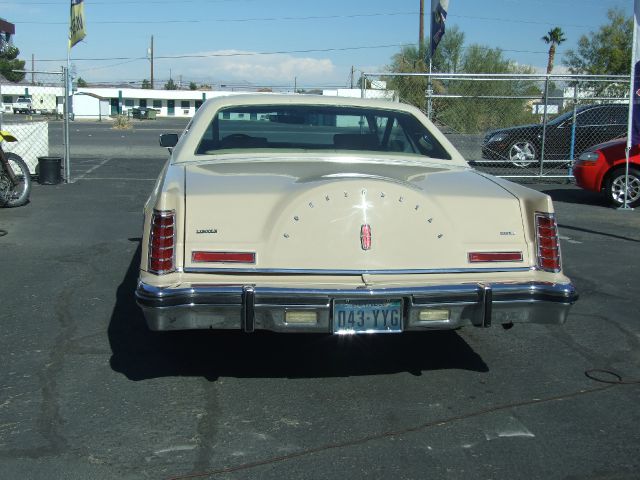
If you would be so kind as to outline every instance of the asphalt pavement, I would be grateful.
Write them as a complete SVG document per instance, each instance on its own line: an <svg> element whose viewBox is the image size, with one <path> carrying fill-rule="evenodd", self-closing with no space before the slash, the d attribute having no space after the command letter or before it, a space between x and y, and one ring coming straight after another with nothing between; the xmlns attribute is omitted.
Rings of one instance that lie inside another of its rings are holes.
<svg viewBox="0 0 640 480"><path fill-rule="evenodd" d="M73 166L78 175L73 184L34 185L30 204L16 209L0 209L0 248L4 274L0 296L0 478L129 479L345 479L638 479L640 468L640 346L638 259L640 243L640 212L615 211L602 204L599 197L568 184L532 186L553 196L558 215L566 273L575 281L581 297L564 326L523 325L396 336L340 338L330 336L223 333L206 331L163 334L148 331L133 296L139 262L143 204L167 155L157 144L158 124L148 123L118 140L118 131L78 132Z"/></svg>

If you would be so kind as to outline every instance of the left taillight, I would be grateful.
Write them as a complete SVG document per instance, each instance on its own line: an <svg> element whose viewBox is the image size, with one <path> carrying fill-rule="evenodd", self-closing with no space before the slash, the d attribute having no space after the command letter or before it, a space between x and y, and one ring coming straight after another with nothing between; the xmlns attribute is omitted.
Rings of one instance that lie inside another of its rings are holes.
<svg viewBox="0 0 640 480"><path fill-rule="evenodd" d="M148 249L148 271L155 274L167 274L175 271L175 211L154 210L152 216Z"/></svg>
<svg viewBox="0 0 640 480"><path fill-rule="evenodd" d="M555 216L550 213L542 213L538 212L535 216L536 228L537 258L538 268L545 271L554 272L559 272L561 269L561 262L560 245L557 224Z"/></svg>

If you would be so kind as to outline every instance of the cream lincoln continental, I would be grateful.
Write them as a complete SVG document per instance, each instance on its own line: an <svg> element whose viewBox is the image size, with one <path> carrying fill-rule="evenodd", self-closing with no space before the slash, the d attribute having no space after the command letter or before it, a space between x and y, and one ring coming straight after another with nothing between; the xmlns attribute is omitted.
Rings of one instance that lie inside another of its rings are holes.
<svg viewBox="0 0 640 480"><path fill-rule="evenodd" d="M240 95L206 101L182 135L162 135L160 144L173 150L146 204L141 266L136 296L150 330L227 329L346 334L402 332L526 322L563 323L578 294L562 271L559 240L552 202L548 196L471 169L459 153L418 109L400 103L310 96Z"/></svg>

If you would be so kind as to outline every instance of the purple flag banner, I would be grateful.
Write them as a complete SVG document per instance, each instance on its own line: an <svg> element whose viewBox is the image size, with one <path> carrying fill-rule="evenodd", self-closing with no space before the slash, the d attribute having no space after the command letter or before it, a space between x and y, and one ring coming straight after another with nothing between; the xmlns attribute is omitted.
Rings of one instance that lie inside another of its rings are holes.
<svg viewBox="0 0 640 480"><path fill-rule="evenodd" d="M449 0L432 0L431 5L431 26L430 45L431 56L432 58L437 47L445 32L445 23L447 15Z"/></svg>
<svg viewBox="0 0 640 480"><path fill-rule="evenodd" d="M640 38L639 24L640 16L640 0L634 0L634 38L632 66L633 70L633 75L632 79L633 83L632 107L631 132L631 145L640 145L640 57L640 45L638 45Z"/></svg>

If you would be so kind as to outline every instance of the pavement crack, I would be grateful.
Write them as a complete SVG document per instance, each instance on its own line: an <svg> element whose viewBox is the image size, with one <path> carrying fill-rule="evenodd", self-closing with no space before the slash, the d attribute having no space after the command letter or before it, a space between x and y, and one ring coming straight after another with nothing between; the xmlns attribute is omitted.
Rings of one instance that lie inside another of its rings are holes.
<svg viewBox="0 0 640 480"><path fill-rule="evenodd" d="M218 421L220 414L220 408L218 400L216 385L207 380L203 380L203 390L205 403L204 410L199 419L197 426L197 432L198 448L196 458L194 462L193 471L197 472L207 470L211 468L214 454L214 450L217 443L218 431Z"/></svg>
<svg viewBox="0 0 640 480"><path fill-rule="evenodd" d="M58 454L68 449L68 442L58 431L63 422L59 404L58 377L62 370L65 356L76 328L72 318L70 305L74 290L71 286L66 286L58 298L55 309L55 313L59 324L59 332L56 338L48 361L38 375L40 380L42 395L42 405L39 417L36 424L40 433L49 443L48 450L50 454Z"/></svg>

